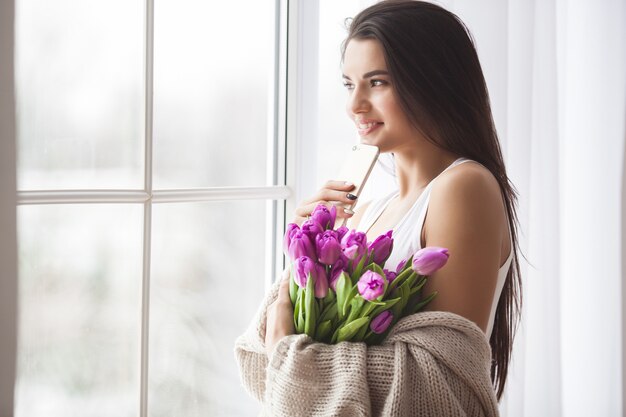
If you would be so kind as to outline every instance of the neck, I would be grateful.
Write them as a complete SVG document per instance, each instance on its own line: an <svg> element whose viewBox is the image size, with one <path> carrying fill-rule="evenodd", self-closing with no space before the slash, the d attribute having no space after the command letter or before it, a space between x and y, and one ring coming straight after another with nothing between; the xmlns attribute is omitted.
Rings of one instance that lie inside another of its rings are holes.
<svg viewBox="0 0 626 417"><path fill-rule="evenodd" d="M399 199L412 198L420 194L427 185L431 181L457 159L459 156L445 150L439 148L427 141L423 141L419 147L413 146L394 151L394 155L396 167L396 175L399 187Z"/></svg>

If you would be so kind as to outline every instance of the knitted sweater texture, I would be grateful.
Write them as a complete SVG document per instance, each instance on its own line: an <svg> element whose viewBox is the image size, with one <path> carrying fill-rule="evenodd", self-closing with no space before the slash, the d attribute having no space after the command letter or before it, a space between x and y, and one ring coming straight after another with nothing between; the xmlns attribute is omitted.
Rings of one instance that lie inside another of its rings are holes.
<svg viewBox="0 0 626 417"><path fill-rule="evenodd" d="M498 406L489 375L491 357L490 348L485 335L476 324L456 314L445 312L422 312L403 318L392 329L381 346L368 346L363 343L344 342L334 345L319 343L304 334L286 336L278 342L269 360L265 354L264 338L267 307L277 298L278 286L277 281L272 287L248 329L235 341L235 354L244 388L263 405L262 416L347 416L498 416Z"/></svg>

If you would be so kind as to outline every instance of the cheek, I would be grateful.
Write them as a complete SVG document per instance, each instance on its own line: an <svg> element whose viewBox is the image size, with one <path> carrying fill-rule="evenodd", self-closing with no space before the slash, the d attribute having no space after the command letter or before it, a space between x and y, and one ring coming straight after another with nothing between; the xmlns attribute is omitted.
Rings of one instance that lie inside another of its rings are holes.
<svg viewBox="0 0 626 417"><path fill-rule="evenodd" d="M386 97L381 99L378 106L385 115L388 120L393 120L397 123L402 117L403 113L401 109L398 105L396 101L393 97Z"/></svg>
<svg viewBox="0 0 626 417"><path fill-rule="evenodd" d="M385 105L385 110L386 120L388 120L390 125L393 125L395 129L407 130L411 130L411 125L409 120L403 110L398 104L395 100L393 101L388 101Z"/></svg>

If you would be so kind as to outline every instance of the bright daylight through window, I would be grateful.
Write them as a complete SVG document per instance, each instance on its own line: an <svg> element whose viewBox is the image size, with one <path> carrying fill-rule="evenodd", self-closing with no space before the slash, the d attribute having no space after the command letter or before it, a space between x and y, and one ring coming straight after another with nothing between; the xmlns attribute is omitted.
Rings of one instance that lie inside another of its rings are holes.
<svg viewBox="0 0 626 417"><path fill-rule="evenodd" d="M288 196L282 183L276 180L275 154L278 146L276 117L279 15L277 1L208 2L199 0L127 1L16 0L16 105L18 138L19 336L15 410L18 417L219 415L246 416L256 413L258 406L242 390L232 352L235 337L242 332L264 292L266 267L276 257L265 249L275 246L272 228L278 226L270 207Z"/></svg>

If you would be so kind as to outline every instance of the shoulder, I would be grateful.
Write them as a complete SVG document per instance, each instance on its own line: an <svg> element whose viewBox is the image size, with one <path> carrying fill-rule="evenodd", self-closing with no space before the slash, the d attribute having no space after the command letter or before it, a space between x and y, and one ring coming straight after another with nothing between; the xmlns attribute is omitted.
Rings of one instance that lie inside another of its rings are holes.
<svg viewBox="0 0 626 417"><path fill-rule="evenodd" d="M433 185L426 220L424 225L425 239L425 246L436 246L448 248L450 257L445 267L435 273L429 283L431 289L440 292L431 306L436 310L452 311L474 321L484 330L487 324L499 269L503 229L506 224L503 199L498 182L488 169L477 163L469 162L458 165L443 173Z"/></svg>
<svg viewBox="0 0 626 417"><path fill-rule="evenodd" d="M480 227L491 225L502 227L505 208L499 183L490 171L482 165L472 162L465 162L445 172L434 182L430 197L428 216L432 219L439 219L443 221L460 220L464 219Z"/></svg>

